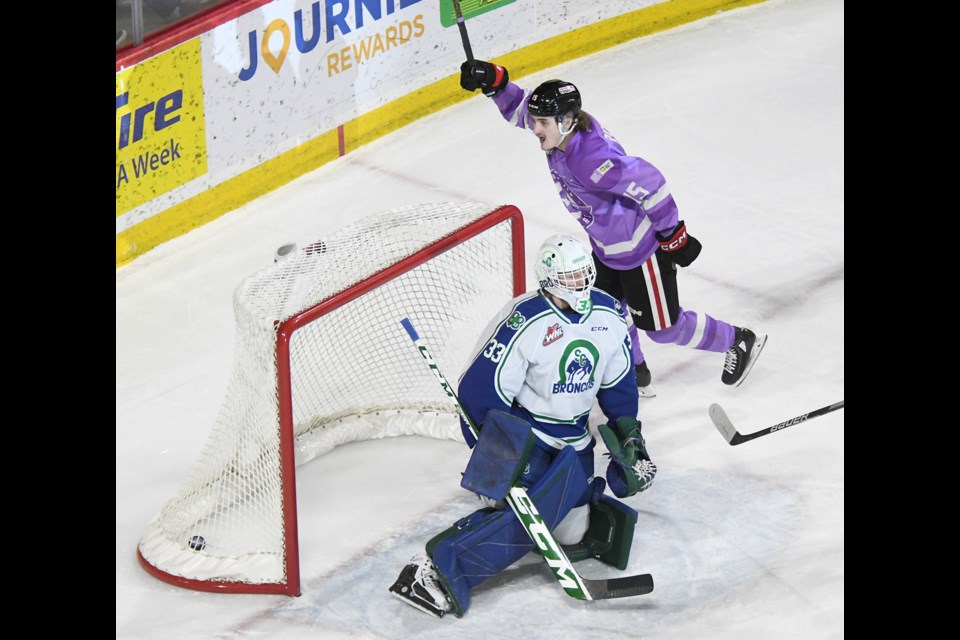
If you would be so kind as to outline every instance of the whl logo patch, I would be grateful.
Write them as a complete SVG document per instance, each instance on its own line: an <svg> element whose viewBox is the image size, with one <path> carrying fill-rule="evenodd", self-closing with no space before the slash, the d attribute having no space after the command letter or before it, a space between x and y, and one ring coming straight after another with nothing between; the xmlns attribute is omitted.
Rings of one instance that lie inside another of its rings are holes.
<svg viewBox="0 0 960 640"><path fill-rule="evenodd" d="M560 323L556 323L547 328L546 334L542 342L543 346L547 346L559 340L563 337L563 331Z"/></svg>
<svg viewBox="0 0 960 640"><path fill-rule="evenodd" d="M595 383L595 376L600 359L597 347L587 340L575 340L566 347L559 361L559 379L553 386L552 392L556 394L567 393L580 393L592 389Z"/></svg>

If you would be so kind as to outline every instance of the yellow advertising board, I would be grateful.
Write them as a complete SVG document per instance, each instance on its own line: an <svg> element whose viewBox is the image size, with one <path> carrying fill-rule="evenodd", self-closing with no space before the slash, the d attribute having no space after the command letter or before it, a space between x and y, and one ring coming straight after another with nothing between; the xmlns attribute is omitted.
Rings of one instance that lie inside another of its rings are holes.
<svg viewBox="0 0 960 640"><path fill-rule="evenodd" d="M207 172L207 158L203 92L199 37L187 42L116 74L116 216L121 215Z"/></svg>

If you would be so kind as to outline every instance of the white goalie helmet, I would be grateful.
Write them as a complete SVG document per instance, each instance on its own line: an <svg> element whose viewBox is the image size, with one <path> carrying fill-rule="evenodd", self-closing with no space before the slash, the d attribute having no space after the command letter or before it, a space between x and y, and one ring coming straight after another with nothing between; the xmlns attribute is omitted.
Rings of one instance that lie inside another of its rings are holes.
<svg viewBox="0 0 960 640"><path fill-rule="evenodd" d="M540 247L535 268L540 288L564 300L578 313L584 313L590 309L590 293L596 279L596 268L591 254L579 241L568 235L553 235L546 239Z"/></svg>

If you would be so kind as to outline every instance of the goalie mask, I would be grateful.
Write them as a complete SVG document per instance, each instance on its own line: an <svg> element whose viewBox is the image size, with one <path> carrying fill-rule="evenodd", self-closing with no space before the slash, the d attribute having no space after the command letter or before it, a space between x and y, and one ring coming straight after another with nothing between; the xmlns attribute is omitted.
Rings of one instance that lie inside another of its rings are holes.
<svg viewBox="0 0 960 640"><path fill-rule="evenodd" d="M555 235L546 239L539 249L536 271L540 288L564 300L578 313L583 314L590 310L590 293L596 278L596 271L592 255L580 242L568 235Z"/></svg>

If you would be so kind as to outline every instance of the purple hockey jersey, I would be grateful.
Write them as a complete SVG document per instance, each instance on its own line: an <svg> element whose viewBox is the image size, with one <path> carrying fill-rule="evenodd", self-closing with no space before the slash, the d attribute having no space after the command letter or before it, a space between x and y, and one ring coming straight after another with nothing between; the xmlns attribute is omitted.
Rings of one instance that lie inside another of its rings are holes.
<svg viewBox="0 0 960 640"><path fill-rule="evenodd" d="M590 131L575 131L568 139L565 150L555 149L547 152L547 163L563 203L588 234L591 246L601 261L609 267L620 270L634 269L652 256L659 246L655 232L668 235L678 223L678 210L664 178L657 168L640 158L627 155L620 144L604 130L597 120L590 116ZM532 120L526 107L531 90L525 91L513 82L509 84L493 98L505 120L516 126L533 130Z"/></svg>

